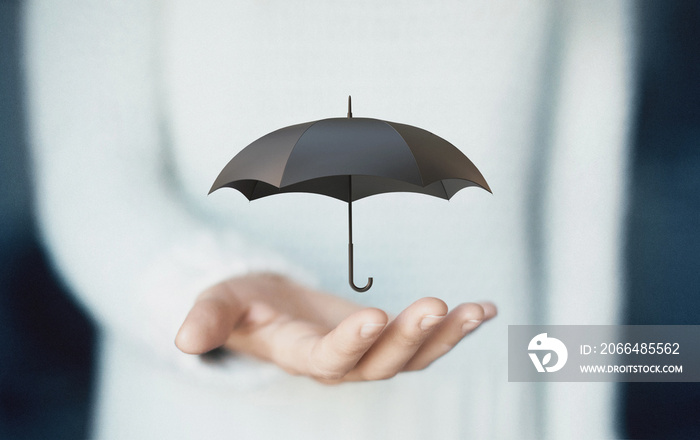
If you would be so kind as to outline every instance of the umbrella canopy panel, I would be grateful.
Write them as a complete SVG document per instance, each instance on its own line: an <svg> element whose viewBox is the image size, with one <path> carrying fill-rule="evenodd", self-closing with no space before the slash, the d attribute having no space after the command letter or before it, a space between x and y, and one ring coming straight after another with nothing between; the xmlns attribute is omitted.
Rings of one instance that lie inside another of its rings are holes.
<svg viewBox="0 0 700 440"><path fill-rule="evenodd" d="M344 201L349 201L349 180L346 176L352 176L352 201L376 194L391 192L414 192L449 199L458 191L469 186L477 186L490 191L485 179L471 161L449 142L425 130L408 125L368 118L331 118L282 128L262 137L245 148L226 165L215 181L210 192L226 186L237 189L250 200L281 193L304 192L326 195Z"/></svg>

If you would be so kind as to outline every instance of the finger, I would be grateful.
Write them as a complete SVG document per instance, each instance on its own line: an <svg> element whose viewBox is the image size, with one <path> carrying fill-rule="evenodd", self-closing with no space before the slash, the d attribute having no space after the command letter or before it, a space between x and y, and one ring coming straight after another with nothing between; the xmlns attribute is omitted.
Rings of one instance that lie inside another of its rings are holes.
<svg viewBox="0 0 700 440"><path fill-rule="evenodd" d="M311 352L308 365L309 375L320 381L331 382L340 380L353 368L364 354L378 338L388 321L386 313L378 309L370 308L356 312L342 321L339 325L316 343Z"/></svg>
<svg viewBox="0 0 700 440"><path fill-rule="evenodd" d="M414 303L405 310L393 321L388 325L380 337L366 353L351 372L346 376L346 380L378 380L390 378L397 374L414 355L423 342L443 319L447 313L447 307L444 302L436 298L422 298Z"/></svg>
<svg viewBox="0 0 700 440"><path fill-rule="evenodd" d="M406 371L419 370L425 368L437 359L448 352L468 334L479 326L484 319L485 311L481 304L471 303L466 303L460 305L451 311L445 319L432 333L425 341L414 355L412 359L407 362L403 370Z"/></svg>
<svg viewBox="0 0 700 440"><path fill-rule="evenodd" d="M498 311L496 305L491 302L485 301L483 302L479 302L479 304L483 307L484 311L484 316L483 321L489 320L497 316Z"/></svg>
<svg viewBox="0 0 700 440"><path fill-rule="evenodd" d="M175 339L176 346L182 351L189 354L201 354L221 346L225 343L231 332L245 313L246 309L236 296L227 283L220 283L203 292L198 298L182 324Z"/></svg>

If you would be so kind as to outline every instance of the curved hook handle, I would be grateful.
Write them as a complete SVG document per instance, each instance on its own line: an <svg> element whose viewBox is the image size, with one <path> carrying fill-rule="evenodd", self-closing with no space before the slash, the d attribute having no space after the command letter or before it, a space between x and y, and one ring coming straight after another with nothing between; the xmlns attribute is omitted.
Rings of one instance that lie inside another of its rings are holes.
<svg viewBox="0 0 700 440"><path fill-rule="evenodd" d="M363 287L359 287L354 284L354 269L353 260L354 262L353 253L353 245L351 242L348 247L349 251L349 283L353 290L360 293L368 291L372 286L373 282L373 278L369 276L367 284Z"/></svg>
<svg viewBox="0 0 700 440"><path fill-rule="evenodd" d="M350 285L353 289L354 290L360 293L368 291L372 286L373 282L373 278L372 277L368 277L368 281L366 285L365 286L361 288L356 286L352 280L351 278L350 283Z"/></svg>

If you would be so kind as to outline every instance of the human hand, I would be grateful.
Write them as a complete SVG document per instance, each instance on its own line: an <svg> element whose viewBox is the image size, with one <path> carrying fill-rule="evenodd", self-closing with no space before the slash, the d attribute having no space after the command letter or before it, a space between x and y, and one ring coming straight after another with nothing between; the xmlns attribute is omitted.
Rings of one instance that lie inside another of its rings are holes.
<svg viewBox="0 0 700 440"><path fill-rule="evenodd" d="M381 309L363 307L335 296L309 289L280 276L268 274L258 274L226 280L208 289L201 294L187 316L175 339L178 349L189 354L201 354L220 347L248 354L276 364L291 374L308 376L327 384L345 382L389 379L400 372L423 369L445 354L483 322L494 317L498 311L492 303L463 303L449 312L446 304L440 299L428 297L414 302L393 320Z"/></svg>

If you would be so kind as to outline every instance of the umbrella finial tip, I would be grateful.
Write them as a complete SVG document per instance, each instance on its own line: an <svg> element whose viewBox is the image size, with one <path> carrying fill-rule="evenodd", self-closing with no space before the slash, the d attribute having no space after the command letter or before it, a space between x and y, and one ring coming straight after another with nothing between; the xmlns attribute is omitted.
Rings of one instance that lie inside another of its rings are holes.
<svg viewBox="0 0 700 440"><path fill-rule="evenodd" d="M348 98L348 111L347 116L348 118L352 118L352 110L351 95L349 95Z"/></svg>

